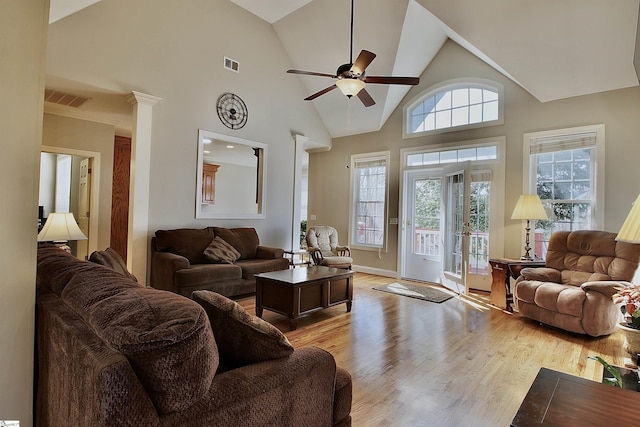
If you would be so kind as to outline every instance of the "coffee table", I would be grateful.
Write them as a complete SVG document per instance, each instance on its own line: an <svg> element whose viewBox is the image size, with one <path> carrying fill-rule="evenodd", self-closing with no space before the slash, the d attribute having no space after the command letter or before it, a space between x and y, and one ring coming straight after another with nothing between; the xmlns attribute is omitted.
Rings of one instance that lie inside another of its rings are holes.
<svg viewBox="0 0 640 427"><path fill-rule="evenodd" d="M562 427L587 426L611 426L636 424L640 418L640 394L636 392L619 388L567 374L545 368L541 368L530 389L511 423L511 427L546 426Z"/></svg>
<svg viewBox="0 0 640 427"><path fill-rule="evenodd" d="M290 320L290 329L294 331L297 327L298 318L313 312L346 302L347 312L351 312L353 295L353 270L333 268L321 266L314 266L310 267L285 270L256 274L256 315L262 318L263 308L287 316Z"/></svg>

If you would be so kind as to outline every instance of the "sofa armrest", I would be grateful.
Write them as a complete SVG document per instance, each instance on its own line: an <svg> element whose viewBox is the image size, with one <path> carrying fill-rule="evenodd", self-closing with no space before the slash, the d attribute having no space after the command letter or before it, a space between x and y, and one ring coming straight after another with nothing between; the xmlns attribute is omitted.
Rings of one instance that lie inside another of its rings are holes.
<svg viewBox="0 0 640 427"><path fill-rule="evenodd" d="M258 246L256 249L256 258L261 259L273 259L282 258L284 255L284 250L280 248L271 247L265 246Z"/></svg>
<svg viewBox="0 0 640 427"><path fill-rule="evenodd" d="M585 292L589 291L593 291L598 292L610 298L617 293L619 288L623 288L632 285L628 282L624 281L592 281L590 282L586 282L581 285L581 287Z"/></svg>
<svg viewBox="0 0 640 427"><path fill-rule="evenodd" d="M177 292L174 282L175 272L182 269L189 269L191 266L188 259L179 255L167 252L153 252L151 262L151 275L150 286L154 288L159 289Z"/></svg>
<svg viewBox="0 0 640 427"><path fill-rule="evenodd" d="M552 268L546 267L530 267L520 270L520 276L519 281L524 280L535 280L544 282L548 282L561 283L562 280L560 271Z"/></svg>
<svg viewBox="0 0 640 427"><path fill-rule="evenodd" d="M256 426L260 425L331 426L332 422L334 402L334 387L337 369L333 355L319 348L311 347L296 349L290 356L252 364L220 373L215 376L208 393L188 410L188 414L182 413L169 414L166 425L173 425L171 415L177 420L187 417L191 425L211 426L216 425L239 425Z"/></svg>

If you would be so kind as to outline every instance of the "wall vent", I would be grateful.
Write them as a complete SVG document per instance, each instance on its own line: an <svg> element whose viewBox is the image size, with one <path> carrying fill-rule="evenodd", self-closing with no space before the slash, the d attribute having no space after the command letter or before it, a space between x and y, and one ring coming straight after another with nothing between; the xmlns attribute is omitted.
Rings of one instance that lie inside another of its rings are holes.
<svg viewBox="0 0 640 427"><path fill-rule="evenodd" d="M90 98L70 94L50 89L45 89L45 93L44 100L47 102L78 108L86 102L90 100Z"/></svg>
<svg viewBox="0 0 640 427"><path fill-rule="evenodd" d="M236 61L227 57L224 57L224 68L238 73L239 71L239 63Z"/></svg>

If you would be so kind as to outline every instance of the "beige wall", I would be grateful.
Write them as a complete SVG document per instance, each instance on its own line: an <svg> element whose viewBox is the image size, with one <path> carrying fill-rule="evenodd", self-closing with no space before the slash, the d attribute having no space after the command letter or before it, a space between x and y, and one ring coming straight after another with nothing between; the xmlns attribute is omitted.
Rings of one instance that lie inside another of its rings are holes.
<svg viewBox="0 0 640 427"><path fill-rule="evenodd" d="M399 189L399 152L404 148L500 136L506 136L506 173L504 221L505 233L505 256L518 257L521 250L521 223L510 219L513 208L522 191L523 133L604 123L606 140L605 209L604 230L617 231L640 190L640 169L636 166L640 158L640 88L636 87L542 104L521 88L453 42L449 40L422 76L420 85L412 89L379 132L336 139L330 151L310 154L310 166L309 213L317 216L315 223L330 224L338 228L344 244L347 240L349 209L349 170L345 168L351 154L391 150L389 217L398 217ZM504 124L481 129L447 133L420 138L402 139L402 105L424 90L445 81L459 78L478 78L489 79L504 85L505 103ZM378 252L354 251L355 264L390 271L397 271L397 226L389 225L389 250L378 258Z"/></svg>
<svg viewBox="0 0 640 427"><path fill-rule="evenodd" d="M319 143L330 144L330 139L310 102L294 108L306 94L299 79L284 72L292 66L271 25L226 0L191 0L187 2L164 2L162 7L155 7L152 1L111 0L98 3L50 26L47 73L125 94L133 90L163 98L153 109L149 214L149 231L151 235L156 229L194 226L203 227L214 224L256 226L263 244L288 247L291 241L294 144L292 134L302 134ZM198 128L268 144L266 212L266 220L195 220L195 194ZM231 130L223 126L216 114L216 99L223 92L234 92L246 102L249 112L247 125L239 130ZM240 73L226 70L222 67L224 55L240 63Z"/></svg>
<svg viewBox="0 0 640 427"><path fill-rule="evenodd" d="M63 152L67 149L100 153L99 208L98 216L92 216L99 224L97 240L97 249L104 249L110 245L111 212L113 163L114 126L50 114L44 114L42 146L57 147ZM71 154L76 153L66 151Z"/></svg>
<svg viewBox="0 0 640 427"><path fill-rule="evenodd" d="M0 212L0 222L3 232L3 243L0 247L0 268L3 272L0 283L0 367L0 420L19 420L23 426L32 426L32 388L33 380L35 280L38 186L44 86L43 75L49 4L49 0L8 0L3 2L0 17L0 122L3 154L0 158L2 208Z"/></svg>

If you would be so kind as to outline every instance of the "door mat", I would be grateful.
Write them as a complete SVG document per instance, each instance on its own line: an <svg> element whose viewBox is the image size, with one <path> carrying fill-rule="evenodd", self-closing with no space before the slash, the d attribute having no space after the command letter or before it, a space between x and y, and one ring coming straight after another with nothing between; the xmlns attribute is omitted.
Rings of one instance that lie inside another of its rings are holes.
<svg viewBox="0 0 640 427"><path fill-rule="evenodd" d="M372 288L375 290L401 295L424 300L436 303L441 303L451 298L453 296L438 290L432 287L394 282L390 284Z"/></svg>

